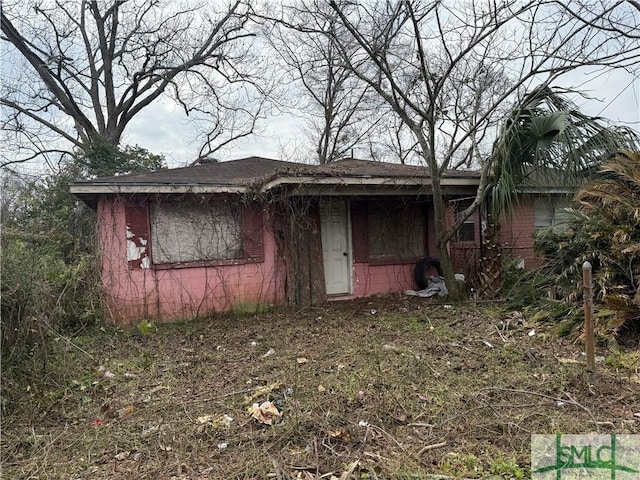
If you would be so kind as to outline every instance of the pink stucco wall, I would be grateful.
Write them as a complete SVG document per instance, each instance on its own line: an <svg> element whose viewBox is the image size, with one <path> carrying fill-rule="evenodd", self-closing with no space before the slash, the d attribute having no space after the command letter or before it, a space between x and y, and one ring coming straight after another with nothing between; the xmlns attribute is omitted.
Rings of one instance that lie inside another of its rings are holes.
<svg viewBox="0 0 640 480"><path fill-rule="evenodd" d="M393 293L416 288L413 277L414 264L390 265L371 265L367 263L355 263L353 266L353 296L358 297L364 297L378 294Z"/></svg>
<svg viewBox="0 0 640 480"><path fill-rule="evenodd" d="M262 213L264 228L264 260L260 262L234 265L162 269L144 268L131 268L127 258L127 231L124 199L115 196L102 198L98 205L99 226L101 242L106 316L112 322L126 324L147 319L165 321L190 319L236 308L243 310L265 303L285 303L286 264L279 252L276 239L274 221L266 211ZM416 288L413 276L414 264L380 265L359 262L352 265L352 298L397 292ZM503 222L502 239L512 256L524 258L526 267L537 265L541 261L533 252L534 210L532 201L517 205L511 217ZM451 251L457 271L472 276L477 262L479 230L475 242L452 242ZM433 216L429 214L427 226L429 255L436 255ZM453 220L449 213L447 221Z"/></svg>
<svg viewBox="0 0 640 480"><path fill-rule="evenodd" d="M235 265L179 268L159 270L151 268L130 269L127 259L126 226L124 202L119 198L107 198L103 197L98 204L99 227L101 243L106 316L112 322L125 324L146 319L163 321L189 319L235 308L250 308L258 304L283 302L285 268L278 256L272 220L263 212L264 229L264 262Z"/></svg>

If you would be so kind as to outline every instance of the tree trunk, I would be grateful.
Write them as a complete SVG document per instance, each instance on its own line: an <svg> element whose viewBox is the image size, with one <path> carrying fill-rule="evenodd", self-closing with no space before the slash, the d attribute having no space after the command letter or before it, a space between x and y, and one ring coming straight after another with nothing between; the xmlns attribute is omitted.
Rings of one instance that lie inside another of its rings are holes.
<svg viewBox="0 0 640 480"><path fill-rule="evenodd" d="M482 249L480 261L479 283L481 296L488 299L495 298L501 293L504 283L504 273L502 263L502 250L500 242L500 223L492 220L489 216L487 230L482 239Z"/></svg>
<svg viewBox="0 0 640 480"><path fill-rule="evenodd" d="M445 226L446 212L445 202L441 191L440 178L432 179L435 227L436 239L437 237L436 245L442 273L449 295L452 300L459 300L463 298L464 293L462 287L456 279L453 265L448 248L448 240Z"/></svg>

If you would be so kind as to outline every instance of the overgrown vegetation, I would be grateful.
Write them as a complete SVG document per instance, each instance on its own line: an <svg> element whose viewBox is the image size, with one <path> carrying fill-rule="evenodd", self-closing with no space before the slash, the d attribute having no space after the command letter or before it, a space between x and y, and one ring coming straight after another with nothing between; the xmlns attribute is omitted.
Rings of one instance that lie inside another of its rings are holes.
<svg viewBox="0 0 640 480"><path fill-rule="evenodd" d="M10 478L32 478L46 473L50 478L130 478L144 475L157 478L266 478L279 473L283 479L318 478L331 473L337 478L352 468L350 478L423 478L428 472L475 479L493 475L503 478L529 478L529 433L594 431L639 433L635 407L640 397L638 352L598 349L598 355L607 357L598 367L598 380L594 386L584 384L580 343L558 340L543 322L493 305L480 310L395 297L373 298L305 310L281 309L249 316L231 315L182 324L154 325L145 322L137 330L127 331L111 327L90 329L71 338L48 342L46 379L29 378L2 386L22 401L4 415L2 444L3 474ZM261 391L252 401L280 398L287 387L294 393L285 400L283 421L270 428L249 419L247 398Z"/></svg>
<svg viewBox="0 0 640 480"><path fill-rule="evenodd" d="M636 339L640 331L640 196L640 153L623 150L610 161L600 167L598 173L575 195L574 206L563 213L562 222L536 233L535 248L547 261L539 269L521 272L506 262L505 269L507 281L504 295L512 308L520 310L531 321L546 321L553 326L553 332L562 335L580 335L583 318L583 266L586 261L592 264L596 323L596 330L603 343L615 344L621 333Z"/></svg>
<svg viewBox="0 0 640 480"><path fill-rule="evenodd" d="M461 477L529 478L530 433L580 433L588 431L640 434L637 410L640 393L639 364L632 352L597 352L608 359L598 363L598 380L589 386L583 379L581 345L546 334L543 328L495 305L485 305L482 309L434 303L427 299L395 295L334 303L329 306L303 309L278 308L266 313L243 316L232 315L181 324L166 324L144 332L113 328L95 329L73 339L71 344L57 342L57 360L50 368L65 371L66 381L24 393L30 399L3 419L3 478L109 478L246 479L253 478L310 479L396 479L425 478L429 472ZM282 399L283 417L275 426L262 425L250 417L247 408L254 402Z"/></svg>
<svg viewBox="0 0 640 480"><path fill-rule="evenodd" d="M94 145L91 150L61 165L58 173L40 180L4 171L1 208L2 217L1 258L2 264L1 293L2 360L3 378L2 387L3 409L9 408L20 397L15 397L15 388L41 380L52 382L50 366L56 362L52 340L67 335L76 335L100 320L100 262L96 242L96 218L93 212L69 193L68 183L91 177L156 169L163 167L163 159L136 147L115 148L103 145Z"/></svg>

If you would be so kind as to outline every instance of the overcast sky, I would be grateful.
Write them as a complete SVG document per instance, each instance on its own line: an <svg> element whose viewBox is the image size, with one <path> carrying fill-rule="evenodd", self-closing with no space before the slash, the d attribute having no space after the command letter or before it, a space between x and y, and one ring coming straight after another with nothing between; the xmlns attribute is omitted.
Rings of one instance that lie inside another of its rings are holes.
<svg viewBox="0 0 640 480"><path fill-rule="evenodd" d="M600 75L589 74L585 71L578 71L567 76L562 87L577 87L592 99L587 99L578 97L573 99L585 114L604 116L613 123L626 125L640 131L640 80L623 71L618 71ZM182 166L197 158L199 145L193 141L193 131L185 121L180 111L170 102L158 102L145 109L127 128L123 143L139 145L155 153L164 154L171 167ZM254 155L294 161L303 161L301 151L306 139L301 128L303 123L301 118L285 114L277 116L272 116L262 123L261 133L237 142L214 156L222 160L230 160Z"/></svg>

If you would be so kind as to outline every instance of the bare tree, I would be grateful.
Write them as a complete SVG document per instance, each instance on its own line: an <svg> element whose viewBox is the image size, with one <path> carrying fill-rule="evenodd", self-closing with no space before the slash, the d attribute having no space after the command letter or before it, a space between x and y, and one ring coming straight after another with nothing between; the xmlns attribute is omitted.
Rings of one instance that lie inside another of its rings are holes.
<svg viewBox="0 0 640 480"><path fill-rule="evenodd" d="M367 84L358 79L343 61L342 54L330 38L337 36L335 15L326 3L320 6L324 11L324 15L318 16L294 7L284 7L279 18L269 17L269 21L274 27L269 33L268 38L271 46L283 63L289 75L291 88L284 103L286 108L303 116L307 133L314 146L314 153L320 164L326 163L350 156L354 149L365 148L370 137L375 135L376 128L389 112L385 105L381 105L377 96Z"/></svg>
<svg viewBox="0 0 640 480"><path fill-rule="evenodd" d="M457 289L447 245L461 224L479 205L483 197L492 163L492 145L502 118L534 86L549 85L566 73L585 66L608 68L632 68L640 54L640 44L623 35L611 34L606 28L613 20L619 29L632 29L634 11L629 3L597 4L570 9L563 2L547 1L466 2L374 1L369 2L330 2L341 31L347 31L349 35L333 35L332 39L350 70L385 101L411 133L418 145L421 159L431 172L430 188L433 194L437 248L447 285L454 294ZM447 206L442 194L441 180L449 169L469 167L481 168L480 186L472 203L449 227L445 221ZM322 9L310 4L299 7L319 16L325 15Z"/></svg>
<svg viewBox="0 0 640 480"><path fill-rule="evenodd" d="M4 46L3 59L5 74L1 94L3 142L7 147L1 165L50 156L56 157L72 150L84 150L92 141L117 146L131 120L152 103L162 98L172 98L201 129L203 147L200 153L206 155L232 140L253 130L258 112L263 105L265 93L257 82L259 69L251 49L253 33L249 29L252 10L249 1L235 0L214 12L206 3L172 2L161 0L33 0L20 2L3 3L0 21Z"/></svg>

